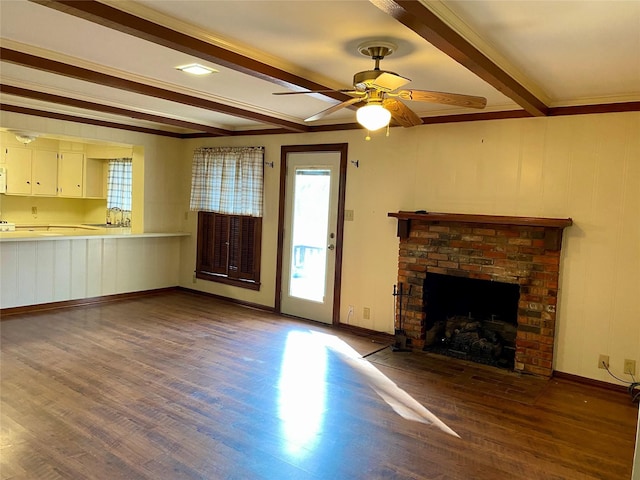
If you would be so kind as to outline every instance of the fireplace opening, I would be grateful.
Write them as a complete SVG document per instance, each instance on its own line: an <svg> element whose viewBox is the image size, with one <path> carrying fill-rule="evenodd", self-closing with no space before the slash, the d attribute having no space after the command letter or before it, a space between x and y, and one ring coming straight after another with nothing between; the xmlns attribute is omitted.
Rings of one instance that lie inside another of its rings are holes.
<svg viewBox="0 0 640 480"><path fill-rule="evenodd" d="M424 350L436 353L513 370L515 361L518 309L520 286L515 284L432 273L427 273L424 281L423 302L425 313L426 333Z"/></svg>

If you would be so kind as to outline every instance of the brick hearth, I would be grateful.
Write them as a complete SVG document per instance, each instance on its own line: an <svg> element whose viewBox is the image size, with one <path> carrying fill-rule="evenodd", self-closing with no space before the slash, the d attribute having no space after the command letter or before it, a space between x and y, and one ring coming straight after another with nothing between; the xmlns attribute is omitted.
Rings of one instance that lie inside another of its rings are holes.
<svg viewBox="0 0 640 480"><path fill-rule="evenodd" d="M423 300L423 287L426 274L434 273L511 283L520 285L515 360L515 370L551 377L556 319L562 229L572 224L571 219L555 219L399 212L388 215L398 218L398 232L400 239L398 269L398 284L412 285L412 293L403 313L403 327L407 336L409 347L420 350L425 345L426 315ZM396 328L399 328L399 317L396 311Z"/></svg>

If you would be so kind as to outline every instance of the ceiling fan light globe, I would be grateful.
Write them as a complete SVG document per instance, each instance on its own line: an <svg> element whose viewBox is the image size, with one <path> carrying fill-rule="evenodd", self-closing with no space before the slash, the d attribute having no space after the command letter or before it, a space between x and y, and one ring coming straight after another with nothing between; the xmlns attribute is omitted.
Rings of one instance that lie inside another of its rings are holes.
<svg viewBox="0 0 640 480"><path fill-rule="evenodd" d="M391 113L381 105L377 104L370 104L362 107L357 110L356 115L358 123L359 123L369 131L374 131L386 126L389 124L391 117Z"/></svg>

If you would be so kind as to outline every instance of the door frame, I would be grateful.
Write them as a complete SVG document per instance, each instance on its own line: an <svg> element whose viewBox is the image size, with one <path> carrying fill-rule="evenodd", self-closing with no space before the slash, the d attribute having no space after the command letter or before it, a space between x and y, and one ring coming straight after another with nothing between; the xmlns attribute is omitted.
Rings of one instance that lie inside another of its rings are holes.
<svg viewBox="0 0 640 480"><path fill-rule="evenodd" d="M287 159L289 153L324 152L333 152L340 153L339 180L337 213L334 286L333 297L332 324L337 326L340 322L340 302L343 244L345 199L346 195L346 180L348 143L330 144L292 145L281 145L279 206L277 253L275 296L274 304L276 313L281 313L282 278L283 260L285 212L286 192Z"/></svg>

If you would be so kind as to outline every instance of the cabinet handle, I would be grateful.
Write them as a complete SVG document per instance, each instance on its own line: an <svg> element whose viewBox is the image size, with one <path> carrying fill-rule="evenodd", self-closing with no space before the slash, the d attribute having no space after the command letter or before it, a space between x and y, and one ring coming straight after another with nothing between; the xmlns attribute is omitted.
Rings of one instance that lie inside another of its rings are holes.
<svg viewBox="0 0 640 480"><path fill-rule="evenodd" d="M28 184L30 184L30 181L25 182Z"/></svg>

